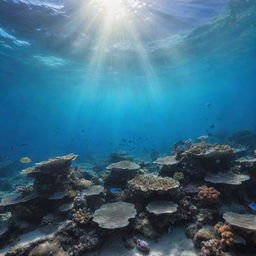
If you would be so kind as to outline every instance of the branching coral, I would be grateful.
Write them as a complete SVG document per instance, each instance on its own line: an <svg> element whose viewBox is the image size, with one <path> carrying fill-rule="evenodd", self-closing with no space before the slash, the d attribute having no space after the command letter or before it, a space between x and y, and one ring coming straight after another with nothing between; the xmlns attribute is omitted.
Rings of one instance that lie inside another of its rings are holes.
<svg viewBox="0 0 256 256"><path fill-rule="evenodd" d="M199 256L224 256L224 251L223 253L222 247L219 240L215 239L211 239L211 240L203 242L202 243L202 247Z"/></svg>
<svg viewBox="0 0 256 256"><path fill-rule="evenodd" d="M33 192L34 190L34 189L33 185L28 185L30 186L20 186L16 187L15 192L23 194L29 194Z"/></svg>
<svg viewBox="0 0 256 256"><path fill-rule="evenodd" d="M219 192L214 188L212 187L202 186L197 189L199 189L198 193L198 197L201 203L205 205L209 205L217 203L219 200L220 192Z"/></svg>
<svg viewBox="0 0 256 256"><path fill-rule="evenodd" d="M94 249L98 247L100 243L100 239L96 232L92 231L88 233L84 233L79 237L79 241L74 247L74 255L84 255L84 254L86 251Z"/></svg>
<svg viewBox="0 0 256 256"><path fill-rule="evenodd" d="M94 184L90 181L83 178L82 179L78 179L77 182L77 186L83 188L84 188L88 187Z"/></svg>
<svg viewBox="0 0 256 256"><path fill-rule="evenodd" d="M171 190L180 186L179 182L173 179L169 178L164 178L152 175L144 174L142 175L137 175L133 180L129 181L130 188L137 190L146 192L149 191L167 191Z"/></svg>
<svg viewBox="0 0 256 256"><path fill-rule="evenodd" d="M173 176L174 179L180 181L184 180L184 176L183 172L175 172Z"/></svg>
<svg viewBox="0 0 256 256"><path fill-rule="evenodd" d="M215 231L221 239L220 242L223 247L231 247L233 243L234 238L233 238L234 236L232 232L232 229L230 225L226 223L224 224L220 222L221 223L216 224L214 228L215 230Z"/></svg>
<svg viewBox="0 0 256 256"><path fill-rule="evenodd" d="M87 212L80 208L79 210L78 208L78 210L74 212L73 217L74 221L80 224L85 224L89 222L91 220L92 216L90 212Z"/></svg>

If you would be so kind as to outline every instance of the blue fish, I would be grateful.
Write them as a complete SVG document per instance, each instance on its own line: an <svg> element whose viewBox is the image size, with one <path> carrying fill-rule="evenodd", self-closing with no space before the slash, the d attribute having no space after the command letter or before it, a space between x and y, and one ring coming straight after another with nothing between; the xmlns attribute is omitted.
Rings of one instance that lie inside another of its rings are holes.
<svg viewBox="0 0 256 256"><path fill-rule="evenodd" d="M108 190L113 194L116 194L121 193L121 189L119 188L112 188Z"/></svg>
<svg viewBox="0 0 256 256"><path fill-rule="evenodd" d="M255 211L256 211L256 203L252 203L248 205L249 207L250 208Z"/></svg>
<svg viewBox="0 0 256 256"><path fill-rule="evenodd" d="M168 234L172 233L173 231L173 226L171 224L168 228Z"/></svg>

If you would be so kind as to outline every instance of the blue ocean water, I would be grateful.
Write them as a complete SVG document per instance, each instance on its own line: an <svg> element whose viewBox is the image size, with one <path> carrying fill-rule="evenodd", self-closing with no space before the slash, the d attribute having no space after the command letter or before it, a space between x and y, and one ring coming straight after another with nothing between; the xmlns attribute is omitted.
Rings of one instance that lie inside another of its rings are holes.
<svg viewBox="0 0 256 256"><path fill-rule="evenodd" d="M254 0L196 0L126 1L125 6L120 2L101 5L101 1L41 0L0 0L0 132L1 136L0 157L2 161L9 159L17 163L20 170L19 158L26 156L35 162L72 152L80 155L81 160L122 150L145 159L155 150L160 154L169 153L173 144L179 139L195 139L199 136L209 134L217 140L226 138L233 133L242 130L254 130L256 126L256 89L255 82L256 32L256 4Z"/></svg>

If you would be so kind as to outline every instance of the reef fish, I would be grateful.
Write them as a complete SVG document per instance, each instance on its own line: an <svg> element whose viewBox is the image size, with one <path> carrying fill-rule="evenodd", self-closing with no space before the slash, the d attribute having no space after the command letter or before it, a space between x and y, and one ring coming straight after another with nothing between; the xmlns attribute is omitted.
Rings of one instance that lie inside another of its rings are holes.
<svg viewBox="0 0 256 256"><path fill-rule="evenodd" d="M23 157L19 159L19 162L22 163L27 164L25 163L30 163L33 161L28 157Z"/></svg>
<svg viewBox="0 0 256 256"><path fill-rule="evenodd" d="M119 188L112 188L108 190L113 194L116 194L121 193L121 189Z"/></svg>
<svg viewBox="0 0 256 256"><path fill-rule="evenodd" d="M168 232L167 230L168 234L169 234L173 232L173 226L171 224L168 228Z"/></svg>
<svg viewBox="0 0 256 256"><path fill-rule="evenodd" d="M250 209L254 210L255 212L256 210L256 203L252 203L248 205Z"/></svg>

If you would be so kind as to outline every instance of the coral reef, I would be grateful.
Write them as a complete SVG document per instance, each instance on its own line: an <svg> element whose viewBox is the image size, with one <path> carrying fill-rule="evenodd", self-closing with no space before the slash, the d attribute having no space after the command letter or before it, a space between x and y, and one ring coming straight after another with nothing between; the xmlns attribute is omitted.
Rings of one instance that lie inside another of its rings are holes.
<svg viewBox="0 0 256 256"><path fill-rule="evenodd" d="M212 187L202 186L198 188L198 197L200 201L203 205L209 205L214 204L219 202L219 200L220 192L219 192L215 189Z"/></svg>
<svg viewBox="0 0 256 256"><path fill-rule="evenodd" d="M204 138L200 138L199 143L180 141L175 147L175 155L159 158L154 162L143 159L136 158L137 164L118 155L112 155L112 159L123 159L114 163L108 164L107 158L100 158L92 164L93 173L79 172L83 167L71 167L71 163L77 156L73 154L48 160L22 171L30 179L25 182L19 181L10 187L17 190L11 193L7 192L1 200L0 211L1 215L0 226L0 246L6 246L0 253L4 256L32 256L37 255L78 256L87 255L88 251L96 249L111 236L122 237L128 247L135 246L144 253L148 253L153 243L144 241L145 237L156 241L163 234L168 235L181 225L186 225L186 234L194 241L194 246L201 250L200 256L224 256L227 251L245 250L254 255L256 251L255 241L256 221L255 215L251 214L255 208L254 178L256 167L255 156L249 155L239 159L237 155L238 150L227 145L211 144L206 143ZM203 184L214 183L217 189ZM102 166L107 166L107 174L103 171ZM226 223L220 222L224 219Z"/></svg>
<svg viewBox="0 0 256 256"><path fill-rule="evenodd" d="M174 171L178 168L180 163L179 160L176 159L177 156L175 155L171 155L173 156L170 156L159 158L153 162L159 166L159 175L162 176L168 176L170 177Z"/></svg>

